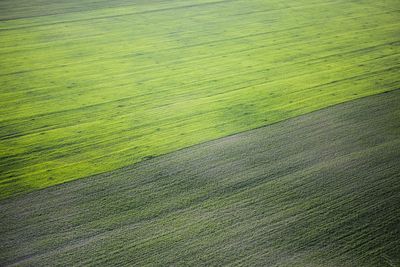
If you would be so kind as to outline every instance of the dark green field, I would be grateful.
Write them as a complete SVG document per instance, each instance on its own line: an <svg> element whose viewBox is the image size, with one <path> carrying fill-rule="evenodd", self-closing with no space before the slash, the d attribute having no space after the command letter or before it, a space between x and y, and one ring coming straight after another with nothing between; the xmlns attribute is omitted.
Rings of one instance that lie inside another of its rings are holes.
<svg viewBox="0 0 400 267"><path fill-rule="evenodd" d="M0 203L0 265L37 266L45 265L118 266L218 266L222 265L267 266L400 266L400 90L390 92L345 103L265 127L202 144L111 172L51 187L22 196L10 198Z"/></svg>

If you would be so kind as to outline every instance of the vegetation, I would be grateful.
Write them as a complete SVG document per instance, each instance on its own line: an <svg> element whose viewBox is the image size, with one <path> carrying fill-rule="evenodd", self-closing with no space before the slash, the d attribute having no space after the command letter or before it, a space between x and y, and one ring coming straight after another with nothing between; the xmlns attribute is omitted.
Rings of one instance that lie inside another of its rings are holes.
<svg viewBox="0 0 400 267"><path fill-rule="evenodd" d="M226 0L184 1L73 0L69 1L31 0L1 0L0 8L0 198L112 170L159 155L196 144L280 121L349 100L398 88L399 54L399 0L336 1L318 0L283 1L279 0L230 1Z"/></svg>
<svg viewBox="0 0 400 267"><path fill-rule="evenodd" d="M105 174L78 180L2 201L0 205L0 265L14 264L20 266L62 265L103 266L219 266L224 265L267 266L397 266L400 262L399 252L400 244L400 164L400 90L353 101L265 127L195 146Z"/></svg>
<svg viewBox="0 0 400 267"><path fill-rule="evenodd" d="M168 0L69 0L0 0L0 265L37 266L148 266L213 266L218 265L277 266L400 266L400 164L400 91L399 87L400 39L400 2L395 0L289 0Z"/></svg>

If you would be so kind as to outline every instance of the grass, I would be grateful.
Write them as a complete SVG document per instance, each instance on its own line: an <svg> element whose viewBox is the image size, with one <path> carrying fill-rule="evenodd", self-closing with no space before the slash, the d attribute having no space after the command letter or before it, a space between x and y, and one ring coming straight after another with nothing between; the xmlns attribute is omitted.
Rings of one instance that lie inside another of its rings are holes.
<svg viewBox="0 0 400 267"><path fill-rule="evenodd" d="M352 101L272 125L195 146L108 173L52 187L21 196L3 200L0 204L0 265L38 266L222 266L397 266L400 262L399 252L400 244L400 166L398 162L400 155L400 89L392 92Z"/></svg>
<svg viewBox="0 0 400 267"><path fill-rule="evenodd" d="M100 1L1 0L0 5L0 198L6 198L13 195L116 169L149 158L199 143L270 124L342 102L399 88L399 2L395 0L337 1L315 0L285 1L280 0L184 1Z"/></svg>

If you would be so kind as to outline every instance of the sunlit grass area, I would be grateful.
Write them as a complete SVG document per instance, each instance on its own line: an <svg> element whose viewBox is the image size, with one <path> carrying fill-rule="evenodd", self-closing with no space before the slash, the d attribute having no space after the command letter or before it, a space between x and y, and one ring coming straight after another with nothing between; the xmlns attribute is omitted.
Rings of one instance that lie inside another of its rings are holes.
<svg viewBox="0 0 400 267"><path fill-rule="evenodd" d="M203 1L76 1L45 1L1 0L0 5L0 198L112 170L162 154L203 142L280 121L341 102L398 88L400 25L399 2L395 0L337 1L308 0L292 1L273 0Z"/></svg>

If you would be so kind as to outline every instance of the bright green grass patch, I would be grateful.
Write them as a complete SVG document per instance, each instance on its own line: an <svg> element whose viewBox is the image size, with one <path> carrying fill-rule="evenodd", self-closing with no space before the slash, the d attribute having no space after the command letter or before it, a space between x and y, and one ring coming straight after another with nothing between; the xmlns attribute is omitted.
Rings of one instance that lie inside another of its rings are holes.
<svg viewBox="0 0 400 267"><path fill-rule="evenodd" d="M399 2L395 0L381 1L285 1L279 0L231 1L112 1L69 1L65 3L42 1L5 0L0 3L0 167L1 173L0 198L114 169L194 144L279 121L324 107L356 98L398 88L400 30Z"/></svg>

